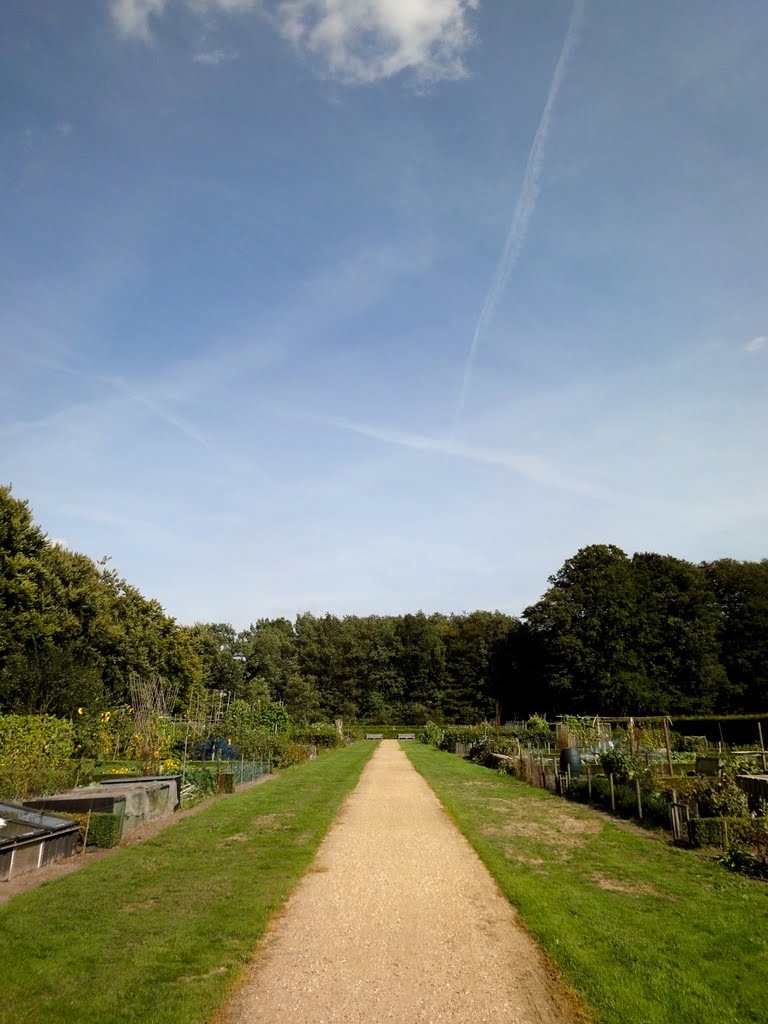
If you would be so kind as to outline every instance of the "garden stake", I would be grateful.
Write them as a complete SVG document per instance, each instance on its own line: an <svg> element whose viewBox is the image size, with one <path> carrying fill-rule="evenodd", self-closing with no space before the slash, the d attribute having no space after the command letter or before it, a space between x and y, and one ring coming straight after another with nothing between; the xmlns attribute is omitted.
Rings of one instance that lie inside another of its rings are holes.
<svg viewBox="0 0 768 1024"><path fill-rule="evenodd" d="M669 730L669 719L665 717L664 722L665 744L667 752L667 758L669 774L671 777L673 774L673 768L671 756L671 746Z"/></svg>
<svg viewBox="0 0 768 1024"><path fill-rule="evenodd" d="M763 772L765 772L768 770L768 766L766 760L766 751L765 749L761 724L759 721L757 724L758 727L760 743Z"/></svg>
<svg viewBox="0 0 768 1024"><path fill-rule="evenodd" d="M640 782L639 778L635 778L637 799L638 812L638 816L641 821L643 817Z"/></svg>
<svg viewBox="0 0 768 1024"><path fill-rule="evenodd" d="M85 854L87 847L87 843L92 811L90 808L87 815L86 825L83 842L83 849L82 853Z"/></svg>
<svg viewBox="0 0 768 1024"><path fill-rule="evenodd" d="M591 767L589 764L587 767L588 795L588 799L591 803L592 797L592 788Z"/></svg>
<svg viewBox="0 0 768 1024"><path fill-rule="evenodd" d="M612 810L615 811L616 807L615 801L614 778L612 772L609 776L610 789L611 803Z"/></svg>

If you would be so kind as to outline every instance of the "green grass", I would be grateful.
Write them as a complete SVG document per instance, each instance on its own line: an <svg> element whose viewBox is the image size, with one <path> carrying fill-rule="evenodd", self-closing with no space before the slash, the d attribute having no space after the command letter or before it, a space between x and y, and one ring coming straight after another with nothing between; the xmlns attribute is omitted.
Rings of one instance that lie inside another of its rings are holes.
<svg viewBox="0 0 768 1024"><path fill-rule="evenodd" d="M263 933L271 914L280 907L308 865L346 795L351 791L376 744L360 742L289 769L265 785L221 799L195 816L181 820L145 842L119 851L85 869L18 896L0 910L0 1020L22 1024L63 1021L69 1024L180 1024L203 1024L224 1000Z"/></svg>
<svg viewBox="0 0 768 1024"><path fill-rule="evenodd" d="M614 824L604 815L422 744L402 745L416 768L423 774L520 915L528 929L601 1024L710 1024L764 1024L767 1018L768 968L768 885L737 876L698 854L674 847L627 824Z"/></svg>

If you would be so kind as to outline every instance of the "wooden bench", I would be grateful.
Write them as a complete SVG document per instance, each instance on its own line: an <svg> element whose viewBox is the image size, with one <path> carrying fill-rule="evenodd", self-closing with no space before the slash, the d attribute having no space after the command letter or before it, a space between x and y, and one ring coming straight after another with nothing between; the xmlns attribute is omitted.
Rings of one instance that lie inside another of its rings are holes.
<svg viewBox="0 0 768 1024"><path fill-rule="evenodd" d="M397 738L400 740L415 740L415 733L410 732L406 733L399 733Z"/></svg>
<svg viewBox="0 0 768 1024"><path fill-rule="evenodd" d="M383 740L383 733L368 733L364 736L366 740Z"/></svg>

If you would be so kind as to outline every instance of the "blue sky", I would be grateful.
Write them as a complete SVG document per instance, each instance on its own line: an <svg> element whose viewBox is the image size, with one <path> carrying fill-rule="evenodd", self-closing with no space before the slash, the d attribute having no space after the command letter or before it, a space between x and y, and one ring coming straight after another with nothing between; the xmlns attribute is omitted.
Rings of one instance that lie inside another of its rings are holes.
<svg viewBox="0 0 768 1024"><path fill-rule="evenodd" d="M48 535L96 558L109 554L120 573L182 621L230 621L241 628L260 616L494 609L518 613L546 589L548 575L586 543L610 543L692 559L765 557L768 520L768 131L767 17L763 3L707 0L621 4L606 0L80 0L76 3L10 1L0 8L0 118L4 186L0 198L0 477L29 502Z"/></svg>

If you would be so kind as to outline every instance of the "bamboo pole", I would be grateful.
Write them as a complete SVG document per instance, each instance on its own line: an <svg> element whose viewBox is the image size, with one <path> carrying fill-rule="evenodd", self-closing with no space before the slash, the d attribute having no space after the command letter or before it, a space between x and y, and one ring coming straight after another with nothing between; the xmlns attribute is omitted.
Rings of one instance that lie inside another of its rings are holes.
<svg viewBox="0 0 768 1024"><path fill-rule="evenodd" d="M757 722L760 742L762 766L764 772L768 771L768 766L766 758L766 752L765 748L761 723L759 721Z"/></svg>
<svg viewBox="0 0 768 1024"><path fill-rule="evenodd" d="M673 768L671 756L671 744L669 730L669 720L665 717L664 722L665 743L667 752L667 759L669 774L671 777L673 774Z"/></svg>
<svg viewBox="0 0 768 1024"><path fill-rule="evenodd" d="M87 844L90 825L91 819L92 809L89 808L87 816L86 825L83 842L83 856L85 853L87 848Z"/></svg>

